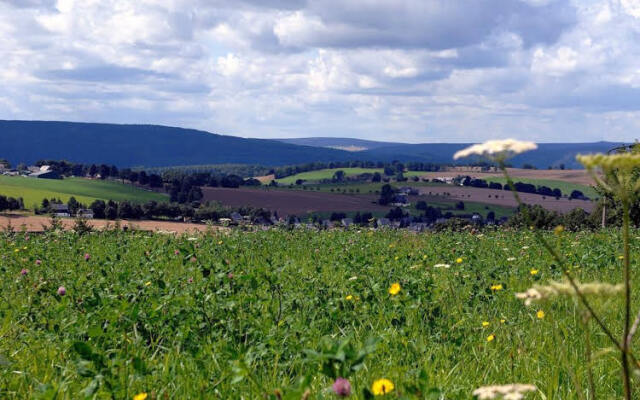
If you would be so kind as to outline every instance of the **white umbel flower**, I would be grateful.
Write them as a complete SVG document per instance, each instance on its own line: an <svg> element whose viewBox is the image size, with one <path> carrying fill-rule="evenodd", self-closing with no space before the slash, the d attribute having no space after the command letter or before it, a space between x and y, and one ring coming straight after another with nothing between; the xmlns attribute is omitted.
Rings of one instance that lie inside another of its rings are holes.
<svg viewBox="0 0 640 400"><path fill-rule="evenodd" d="M480 144L476 144L459 151L455 153L453 158L456 159L467 157L473 155L483 156L493 158L502 157L507 158L528 151L537 149L537 145L533 142L524 141L520 141L513 139L505 139L503 140L491 140Z"/></svg>

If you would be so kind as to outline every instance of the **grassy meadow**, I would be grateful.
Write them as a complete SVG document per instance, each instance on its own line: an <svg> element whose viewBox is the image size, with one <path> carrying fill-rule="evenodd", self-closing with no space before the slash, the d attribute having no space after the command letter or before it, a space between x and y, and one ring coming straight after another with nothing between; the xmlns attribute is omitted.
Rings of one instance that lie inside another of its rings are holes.
<svg viewBox="0 0 640 400"><path fill-rule="evenodd" d="M23 197L25 206L29 208L36 204L40 204L44 198L58 198L65 202L73 195L77 200L87 205L98 199L120 201L127 200L133 202L141 203L152 200L159 201L167 201L167 195L143 190L134 186L110 180L92 180L80 178L66 178L61 180L39 179L24 177L18 177L0 176L0 194L12 197Z"/></svg>
<svg viewBox="0 0 640 400"><path fill-rule="evenodd" d="M620 398L622 389L618 356L592 323L583 323L582 309L570 298L526 307L515 295L538 283L563 279L560 270L527 231L414 235L403 231L289 231L243 232L235 230L191 237L135 232L102 232L79 236L74 233L0 234L0 399L79 399L129 399L146 392L149 399L199 398L204 399L336 399L331 389L334 375L346 377L352 385L352 399L366 399L374 381L384 377L393 383L394 389L382 399L469 399L474 388L488 384L525 383L538 387L527 399L580 399L589 389L587 369L592 366L598 399ZM592 233L547 234L553 244L568 258L579 281L621 282L619 233L610 231ZM621 299L593 299L593 304L618 336L622 325ZM632 261L640 256L638 244L632 243ZM584 333L590 333L590 362Z"/></svg>
<svg viewBox="0 0 640 400"><path fill-rule="evenodd" d="M346 177L355 176L366 173L370 173L372 174L376 172L383 174L384 170L381 168L378 169L374 168L335 168L333 169L323 169L314 171L304 172L276 180L280 184L294 184L299 179L307 181L317 181L325 179L331 179L335 173L335 172L340 170L344 171ZM425 172L417 171L408 171L404 173L404 177L422 176Z"/></svg>

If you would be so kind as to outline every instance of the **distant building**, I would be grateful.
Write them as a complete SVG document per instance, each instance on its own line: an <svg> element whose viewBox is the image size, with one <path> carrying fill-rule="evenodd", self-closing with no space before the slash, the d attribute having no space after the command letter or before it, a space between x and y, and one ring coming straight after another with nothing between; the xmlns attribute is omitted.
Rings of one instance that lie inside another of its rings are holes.
<svg viewBox="0 0 640 400"><path fill-rule="evenodd" d="M48 166L43 166L39 171L30 173L28 176L30 177L44 179L60 179L60 176L58 172L49 169ZM44 168L46 169L41 169Z"/></svg>
<svg viewBox="0 0 640 400"><path fill-rule="evenodd" d="M76 216L81 218L92 219L94 218L94 214L92 210L90 209L81 209L77 211Z"/></svg>
<svg viewBox="0 0 640 400"><path fill-rule="evenodd" d="M59 217L71 217L68 206L65 204L50 204L49 207L51 210L52 214L53 214Z"/></svg>

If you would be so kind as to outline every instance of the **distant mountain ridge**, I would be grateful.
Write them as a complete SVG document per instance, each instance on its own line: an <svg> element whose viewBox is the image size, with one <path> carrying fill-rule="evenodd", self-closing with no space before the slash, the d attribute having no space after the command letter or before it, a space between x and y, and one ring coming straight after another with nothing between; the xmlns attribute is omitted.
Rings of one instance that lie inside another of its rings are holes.
<svg viewBox="0 0 640 400"><path fill-rule="evenodd" d="M230 163L275 166L320 162L360 160L365 161L411 161L450 164L454 153L470 143L407 144L344 138L262 139L251 139L215 134L200 130L154 125L129 125L48 121L18 121L0 120L0 158L6 158L15 165L20 162L31 163L41 159L65 159L73 162L114 164L120 167L142 166L147 167ZM527 163L541 169L562 164L567 168L580 168L574 157L579 153L604 152L622 143L612 142L597 142L593 143L540 143L538 150L523 154L510 161L515 167ZM361 148L361 151L345 151L337 148Z"/></svg>

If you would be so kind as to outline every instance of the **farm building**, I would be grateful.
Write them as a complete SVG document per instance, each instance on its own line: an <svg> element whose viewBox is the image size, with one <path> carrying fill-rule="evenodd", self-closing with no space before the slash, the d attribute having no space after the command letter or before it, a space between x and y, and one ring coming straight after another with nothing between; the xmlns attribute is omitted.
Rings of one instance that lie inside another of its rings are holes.
<svg viewBox="0 0 640 400"><path fill-rule="evenodd" d="M92 210L90 209L81 209L77 211L76 216L81 218L92 219L94 218L94 214Z"/></svg>
<svg viewBox="0 0 640 400"><path fill-rule="evenodd" d="M59 217L71 217L68 206L65 204L50 204L50 208L53 214Z"/></svg>
<svg viewBox="0 0 640 400"><path fill-rule="evenodd" d="M33 171L27 176L31 177L43 179L60 179L59 173L53 170L48 165L44 165L36 170L34 169L38 167L29 167L29 171Z"/></svg>

